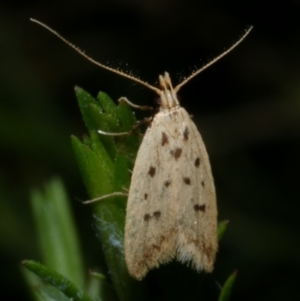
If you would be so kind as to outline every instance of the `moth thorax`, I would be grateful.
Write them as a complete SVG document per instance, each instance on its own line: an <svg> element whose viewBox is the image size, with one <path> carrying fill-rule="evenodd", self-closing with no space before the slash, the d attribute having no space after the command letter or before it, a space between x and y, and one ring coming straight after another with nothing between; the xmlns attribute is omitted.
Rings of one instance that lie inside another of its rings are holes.
<svg viewBox="0 0 300 301"><path fill-rule="evenodd" d="M160 104L160 110L168 110L175 107L179 106L179 102L177 98L177 95L172 86L171 80L169 75L168 72L165 72L164 76L160 75L159 78L159 84L161 89L160 92L161 103Z"/></svg>

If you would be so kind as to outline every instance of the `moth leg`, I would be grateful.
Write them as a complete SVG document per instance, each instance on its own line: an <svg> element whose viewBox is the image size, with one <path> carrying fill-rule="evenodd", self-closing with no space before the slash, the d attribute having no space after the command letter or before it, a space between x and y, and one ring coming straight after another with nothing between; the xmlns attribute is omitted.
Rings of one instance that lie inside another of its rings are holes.
<svg viewBox="0 0 300 301"><path fill-rule="evenodd" d="M130 131L117 133L107 132L100 130L98 130L98 133L104 135L111 136L115 136L132 135L141 125L145 124L149 124L152 120L153 119L152 117L148 118L147 117L142 120L141 120L134 125Z"/></svg>
<svg viewBox="0 0 300 301"><path fill-rule="evenodd" d="M125 187L122 187L122 188L127 194L128 196L129 189ZM128 171L131 173L132 173L130 170Z"/></svg>
<svg viewBox="0 0 300 301"><path fill-rule="evenodd" d="M131 102L125 97L122 97L118 99L118 102L121 103L125 103L132 107L136 109L138 109L146 111L153 111L153 107L148 106L144 105L143 106L137 105Z"/></svg>
<svg viewBox="0 0 300 301"><path fill-rule="evenodd" d="M99 197L89 200L82 202L84 204L89 204L103 200L107 198L113 197L116 196L128 196L128 193L122 192L115 192Z"/></svg>
<svg viewBox="0 0 300 301"><path fill-rule="evenodd" d="M134 125L130 131L117 133L107 132L100 130L98 130L98 133L103 135L112 136L119 136L130 135L134 133L141 125L148 124L152 121L153 117L149 117L151 118L145 118L137 123L138 124ZM131 102L125 97L122 97L118 99L119 104L124 103L136 109L144 110L144 111L148 110L149 111L153 111L153 108L149 106L143 106L137 105Z"/></svg>

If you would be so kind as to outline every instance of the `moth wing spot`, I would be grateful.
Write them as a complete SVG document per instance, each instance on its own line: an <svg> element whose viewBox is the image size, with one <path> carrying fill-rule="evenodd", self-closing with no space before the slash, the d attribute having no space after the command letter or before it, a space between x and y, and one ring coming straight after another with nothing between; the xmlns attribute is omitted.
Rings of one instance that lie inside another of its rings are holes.
<svg viewBox="0 0 300 301"><path fill-rule="evenodd" d="M197 169L200 165L200 159L198 156L195 160L194 164L196 168L197 166Z"/></svg>
<svg viewBox="0 0 300 301"><path fill-rule="evenodd" d="M156 170L156 168L152 166L150 166L150 167L148 173L152 178L155 174Z"/></svg>
<svg viewBox="0 0 300 301"><path fill-rule="evenodd" d="M178 157L179 159L182 153L182 149L180 148L176 148L175 150L171 150L170 153L173 157L174 155L175 160L178 160Z"/></svg>
<svg viewBox="0 0 300 301"><path fill-rule="evenodd" d="M183 177L183 182L187 185L191 185L191 179L188 177Z"/></svg>
<svg viewBox="0 0 300 301"><path fill-rule="evenodd" d="M205 212L206 208L206 205L205 204L199 205L201 204L195 204L194 207L194 209L196 212L199 211Z"/></svg>
<svg viewBox="0 0 300 301"><path fill-rule="evenodd" d="M161 211L154 211L152 215L148 213L144 215L144 221L148 222L153 216L157 221L161 216Z"/></svg>
<svg viewBox="0 0 300 301"><path fill-rule="evenodd" d="M189 130L186 126L185 129L183 133L184 139L186 142L189 138Z"/></svg>
<svg viewBox="0 0 300 301"><path fill-rule="evenodd" d="M162 136L161 145L164 146L164 145L169 143L168 137L166 133L164 132L162 132Z"/></svg>
<svg viewBox="0 0 300 301"><path fill-rule="evenodd" d="M201 184L204 189L205 186L205 182L203 181L201 181Z"/></svg>
<svg viewBox="0 0 300 301"><path fill-rule="evenodd" d="M151 218L151 215L149 214L145 214L144 217L144 221L148 222Z"/></svg>
<svg viewBox="0 0 300 301"><path fill-rule="evenodd" d="M153 213L153 217L156 217L154 218L159 219L161 216L161 211L156 211Z"/></svg>
<svg viewBox="0 0 300 301"><path fill-rule="evenodd" d="M148 196L148 194L146 192L144 195L144 199L147 200Z"/></svg>
<svg viewBox="0 0 300 301"><path fill-rule="evenodd" d="M165 187L169 187L171 183L171 181L170 180L166 180L164 183Z"/></svg>
<svg viewBox="0 0 300 301"><path fill-rule="evenodd" d="M164 240L165 240L165 236L161 235L159 239L158 244L152 244L151 247L156 250L159 251L161 250L161 246Z"/></svg>

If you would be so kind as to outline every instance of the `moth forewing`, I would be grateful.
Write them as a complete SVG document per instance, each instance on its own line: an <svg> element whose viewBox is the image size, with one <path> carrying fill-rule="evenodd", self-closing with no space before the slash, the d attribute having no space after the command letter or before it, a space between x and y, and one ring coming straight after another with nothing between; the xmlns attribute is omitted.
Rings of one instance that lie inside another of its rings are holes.
<svg viewBox="0 0 300 301"><path fill-rule="evenodd" d="M217 247L217 214L215 190L209 160L203 141L197 129L185 109L176 104L173 108L162 110L156 114L151 125L147 130L138 152L132 176L128 199L125 232L125 258L130 274L138 279L142 279L149 270L175 258L179 261L188 263L197 270L212 271Z"/></svg>

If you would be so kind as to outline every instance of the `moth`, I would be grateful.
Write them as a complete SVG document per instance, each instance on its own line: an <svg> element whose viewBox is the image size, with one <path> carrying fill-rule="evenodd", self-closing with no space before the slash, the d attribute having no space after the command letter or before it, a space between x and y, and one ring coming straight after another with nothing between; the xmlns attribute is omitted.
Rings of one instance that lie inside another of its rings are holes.
<svg viewBox="0 0 300 301"><path fill-rule="evenodd" d="M130 275L139 280L145 277L148 271L174 259L187 264L197 271L212 272L218 247L217 228L217 208L215 187L208 155L202 138L194 123L185 109L181 107L177 97L179 89L201 72L223 57L244 40L253 27L250 27L240 39L227 50L203 67L194 72L173 89L169 73L159 76L159 89L133 76L95 61L50 28L37 20L31 19L57 36L91 62L103 68L139 83L154 91L160 98L159 109L150 122L138 151L134 166L128 195L124 239L125 259ZM124 194L117 192L111 195ZM102 131L98 131L103 134L109 134Z"/></svg>
<svg viewBox="0 0 300 301"><path fill-rule="evenodd" d="M146 132L138 152L134 167L128 196L125 231L125 258L130 274L141 280L149 270L174 259L184 263L188 263L198 271L204 270L208 272L212 272L217 249L217 215L216 196L212 173L207 152L200 134L186 110L180 106L175 89L172 86L169 74L158 77L161 89L158 93L160 97L160 106L159 111L154 117Z"/></svg>

